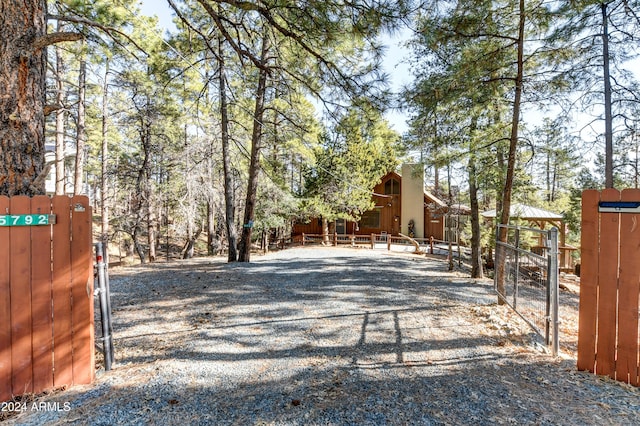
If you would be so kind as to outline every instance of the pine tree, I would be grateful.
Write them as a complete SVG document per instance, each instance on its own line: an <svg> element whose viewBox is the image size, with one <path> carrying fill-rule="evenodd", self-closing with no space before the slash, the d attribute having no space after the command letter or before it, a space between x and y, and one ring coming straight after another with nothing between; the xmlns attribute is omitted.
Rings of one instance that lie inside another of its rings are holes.
<svg viewBox="0 0 640 426"><path fill-rule="evenodd" d="M637 83L632 75L624 66L627 61L638 54L638 39L640 35L640 3L636 0L617 0L611 1L586 0L580 1L562 2L557 14L560 23L556 26L551 41L565 52L561 57L562 62L557 65L559 73L554 85L579 93L578 102L572 102L581 108L580 113L592 113L595 120L603 122L604 130L601 135L604 143L604 183L607 188L613 187L615 178L614 173L617 161L614 154L616 141L616 133L622 117L630 118L635 105L638 101Z"/></svg>

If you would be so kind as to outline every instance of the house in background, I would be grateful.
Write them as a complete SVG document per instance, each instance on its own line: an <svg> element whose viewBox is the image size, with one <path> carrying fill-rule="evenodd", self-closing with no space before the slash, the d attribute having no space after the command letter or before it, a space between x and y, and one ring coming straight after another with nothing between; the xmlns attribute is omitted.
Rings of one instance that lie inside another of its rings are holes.
<svg viewBox="0 0 640 426"><path fill-rule="evenodd" d="M64 179L65 195L73 195L74 191L74 176L73 176L76 152L75 147L71 143L66 143L64 148L65 174ZM45 185L47 195L54 195L56 186L56 178L55 161L56 157L55 148L55 143L51 142L47 142L45 145L45 163L52 164L48 174Z"/></svg>
<svg viewBox="0 0 640 426"><path fill-rule="evenodd" d="M463 206L457 206L454 211L444 202L424 188L424 171L421 164L403 164L401 174L391 172L384 176L381 180L373 189L372 201L376 204L374 208L364 213L359 222L353 222L342 219L336 220L333 228L338 235L363 235L380 234L397 235L401 233L405 235L413 234L414 238L428 238L432 237L436 240L447 241L456 241L456 232L447 232L451 224L460 219L458 215L469 215L469 209ZM293 235L310 234L322 234L322 218L313 218L307 223L295 223L293 229ZM412 229L408 229L411 223Z"/></svg>

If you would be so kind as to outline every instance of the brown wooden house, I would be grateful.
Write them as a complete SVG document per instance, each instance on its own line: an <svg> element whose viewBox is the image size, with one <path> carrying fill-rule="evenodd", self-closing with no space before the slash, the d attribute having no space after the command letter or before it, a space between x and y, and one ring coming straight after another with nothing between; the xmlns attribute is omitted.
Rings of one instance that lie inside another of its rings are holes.
<svg viewBox="0 0 640 426"><path fill-rule="evenodd" d="M361 235L382 234L397 235L401 233L409 235L409 222L413 221L414 238L429 238L433 236L436 240L448 240L445 225L448 207L443 201L424 189L422 168L415 165L403 165L402 176L395 172L391 172L384 176L381 180L373 189L372 199L375 204L374 208L364 213L358 223L340 219L336 220L333 228L338 235ZM306 223L296 223L293 228L293 235L310 234L322 234L322 218L315 218Z"/></svg>

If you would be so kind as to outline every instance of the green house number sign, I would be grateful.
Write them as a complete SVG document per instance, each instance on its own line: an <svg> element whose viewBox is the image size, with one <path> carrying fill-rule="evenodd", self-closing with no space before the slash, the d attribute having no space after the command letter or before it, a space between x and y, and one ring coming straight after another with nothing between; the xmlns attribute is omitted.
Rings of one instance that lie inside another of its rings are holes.
<svg viewBox="0 0 640 426"><path fill-rule="evenodd" d="M55 215L43 214L26 214L22 215L0 215L0 226L29 226L48 225L55 224Z"/></svg>

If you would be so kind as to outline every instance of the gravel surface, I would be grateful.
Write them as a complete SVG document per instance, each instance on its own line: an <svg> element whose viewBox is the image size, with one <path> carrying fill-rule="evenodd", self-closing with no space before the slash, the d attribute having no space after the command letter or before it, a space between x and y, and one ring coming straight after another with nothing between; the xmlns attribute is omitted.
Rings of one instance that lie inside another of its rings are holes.
<svg viewBox="0 0 640 426"><path fill-rule="evenodd" d="M576 370L572 353L554 358L540 350L529 328L505 307L496 305L490 281L472 281L460 273L448 272L443 260L362 249L297 248L255 257L251 264L228 264L218 258L200 258L187 261L112 269L111 280L116 362L111 372L98 371L97 383L42 397L38 402L49 403L45 410L28 409L9 420L7 424L34 425L82 424L93 425L139 424L144 425L385 425L496 424L623 425L640 424L640 392L636 388Z"/></svg>

